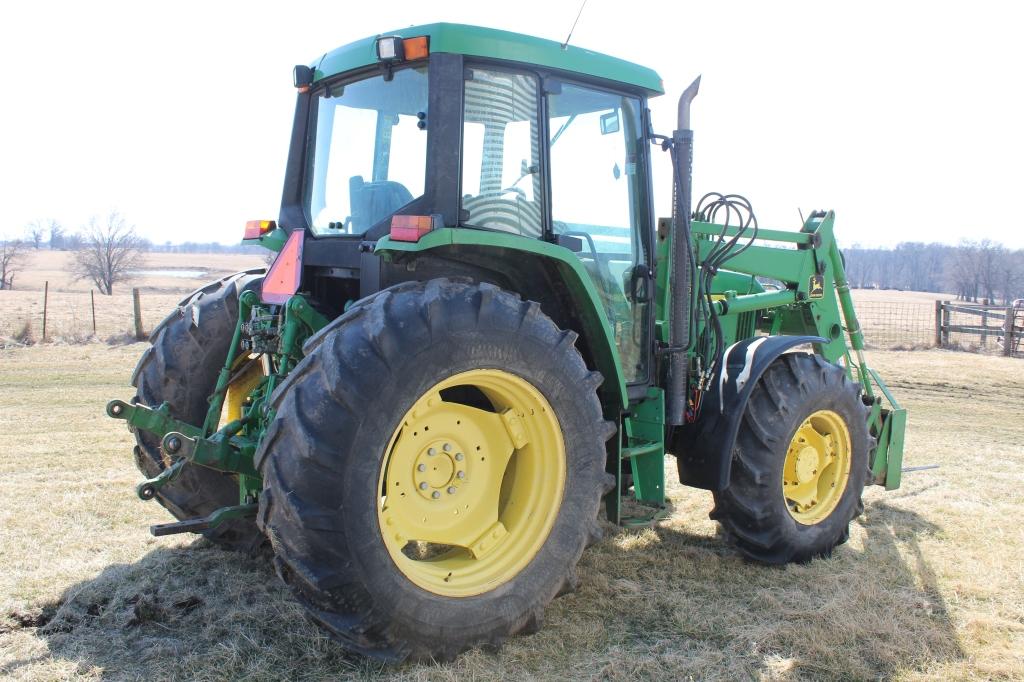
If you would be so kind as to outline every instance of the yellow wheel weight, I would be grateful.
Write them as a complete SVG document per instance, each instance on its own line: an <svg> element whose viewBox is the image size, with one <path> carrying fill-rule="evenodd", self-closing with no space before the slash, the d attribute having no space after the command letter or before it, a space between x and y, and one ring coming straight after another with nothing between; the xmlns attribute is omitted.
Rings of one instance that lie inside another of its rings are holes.
<svg viewBox="0 0 1024 682"><path fill-rule="evenodd" d="M814 525L826 519L835 510L846 488L850 475L852 445L849 430L843 418L836 412L829 410L819 410L807 417L796 430L787 450L783 472L782 493L790 514L797 521L805 525Z"/></svg>
<svg viewBox="0 0 1024 682"><path fill-rule="evenodd" d="M560 509L566 477L565 446L557 417L545 397L525 379L502 370L480 369L457 374L433 386L405 413L387 446L380 471L378 517L382 537L393 562L410 581L429 592L450 597L467 597L490 591L514 578L531 562L546 541ZM455 402L451 396L468 392L485 397L492 409Z"/></svg>

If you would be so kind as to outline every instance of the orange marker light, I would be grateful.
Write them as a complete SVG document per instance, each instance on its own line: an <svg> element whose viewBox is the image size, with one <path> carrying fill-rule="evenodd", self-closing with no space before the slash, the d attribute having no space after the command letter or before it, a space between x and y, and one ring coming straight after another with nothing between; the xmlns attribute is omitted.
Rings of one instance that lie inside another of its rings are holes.
<svg viewBox="0 0 1024 682"><path fill-rule="evenodd" d="M416 60L426 58L429 54L429 36L420 36L418 37L410 38L403 40L404 52L404 57L406 61Z"/></svg>
<svg viewBox="0 0 1024 682"><path fill-rule="evenodd" d="M402 215L394 215L391 221L390 238L397 241L414 242L418 242L420 238L431 230L433 226L433 220L431 216Z"/></svg>
<svg viewBox="0 0 1024 682"><path fill-rule="evenodd" d="M246 223L244 234L244 239L257 239L276 228L276 222L272 220L253 220Z"/></svg>
<svg viewBox="0 0 1024 682"><path fill-rule="evenodd" d="M294 230L290 236L265 277L262 284L261 299L264 303L280 305L286 303L291 296L296 293L299 287L301 278L301 264L304 241L304 230Z"/></svg>

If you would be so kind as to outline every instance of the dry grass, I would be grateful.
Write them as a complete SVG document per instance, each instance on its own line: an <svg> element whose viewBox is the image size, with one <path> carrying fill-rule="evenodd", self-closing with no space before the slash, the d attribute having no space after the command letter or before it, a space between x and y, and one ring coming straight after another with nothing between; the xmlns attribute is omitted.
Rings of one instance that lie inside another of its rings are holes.
<svg viewBox="0 0 1024 682"><path fill-rule="evenodd" d="M144 527L167 518L158 506L134 500L130 434L119 424L101 416L105 399L130 395L126 380L142 345L113 347L96 345L0 350L0 579L0 675L16 679L325 679L382 677L403 680L512 679L1015 679L1024 679L1024 536L1021 531L1024 434L1019 414L1024 378L1021 361L938 351L872 354L872 358L911 411L907 464L941 463L939 470L907 474L901 491L869 491L866 515L854 524L851 541L828 560L777 569L745 563L720 542L708 517L709 494L676 486L669 491L676 512L654 530L616 530L583 556L580 591L553 603L540 634L514 639L498 653L473 651L448 664L388 668L350 657L305 621L265 562L224 553L191 536L154 540Z"/></svg>

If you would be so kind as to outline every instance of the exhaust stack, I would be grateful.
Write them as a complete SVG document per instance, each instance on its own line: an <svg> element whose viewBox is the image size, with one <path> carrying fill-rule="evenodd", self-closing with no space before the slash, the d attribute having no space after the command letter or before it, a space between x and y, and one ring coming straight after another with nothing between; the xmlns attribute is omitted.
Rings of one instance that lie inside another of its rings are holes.
<svg viewBox="0 0 1024 682"><path fill-rule="evenodd" d="M681 94L678 105L677 128L673 134L674 195L673 208L673 232L670 293L671 302L669 340L670 350L666 391L666 423L675 426L684 425L687 398L689 359L686 351L690 343L692 307L692 285L691 238L693 132L690 126L690 105L698 92L700 81L699 75Z"/></svg>

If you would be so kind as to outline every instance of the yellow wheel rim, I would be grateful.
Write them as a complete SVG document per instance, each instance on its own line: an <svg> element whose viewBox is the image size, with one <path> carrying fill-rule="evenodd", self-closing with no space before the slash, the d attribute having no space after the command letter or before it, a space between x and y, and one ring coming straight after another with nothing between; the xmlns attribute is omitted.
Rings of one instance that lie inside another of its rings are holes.
<svg viewBox="0 0 1024 682"><path fill-rule="evenodd" d="M231 422L242 418L246 401L265 376L263 365L259 362L253 361L248 354L244 354L235 361L232 369L235 374L227 388L219 422L218 429Z"/></svg>
<svg viewBox="0 0 1024 682"><path fill-rule="evenodd" d="M386 448L379 480L378 520L385 545L394 563L409 580L429 592L452 597L473 596L493 589L517 576L537 554L549 535L561 505L566 473L565 450L559 420L543 395L526 380L501 370L481 369L457 374L431 387L404 416Z"/></svg>
<svg viewBox="0 0 1024 682"><path fill-rule="evenodd" d="M817 524L827 518L835 509L843 495L849 479L851 463L851 439L846 423L840 415L830 410L819 410L807 417L796 431L787 450L783 474L783 495L790 513L797 522L807 525Z"/></svg>

